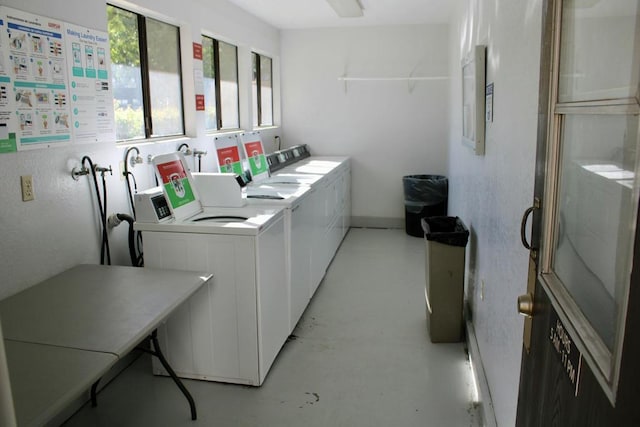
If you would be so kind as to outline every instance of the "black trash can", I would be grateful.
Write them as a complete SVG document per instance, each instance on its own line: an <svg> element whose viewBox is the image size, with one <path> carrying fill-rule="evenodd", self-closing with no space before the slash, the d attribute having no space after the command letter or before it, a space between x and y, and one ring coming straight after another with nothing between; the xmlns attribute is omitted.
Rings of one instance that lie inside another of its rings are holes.
<svg viewBox="0 0 640 427"><path fill-rule="evenodd" d="M426 217L422 221L426 245L425 258L425 293L427 324L428 331L432 342L460 342L463 338L463 299L465 256L465 249L469 236L469 231L459 217Z"/></svg>
<svg viewBox="0 0 640 427"><path fill-rule="evenodd" d="M441 175L408 175L403 177L404 200L405 210L405 229L407 234L416 237L422 237L423 233L421 222L422 218L434 216L447 216L448 190L448 179Z"/></svg>

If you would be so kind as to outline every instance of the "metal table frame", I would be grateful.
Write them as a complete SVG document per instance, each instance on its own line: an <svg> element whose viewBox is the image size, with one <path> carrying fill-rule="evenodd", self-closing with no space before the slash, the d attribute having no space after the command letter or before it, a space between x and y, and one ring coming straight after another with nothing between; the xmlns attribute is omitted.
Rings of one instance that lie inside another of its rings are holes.
<svg viewBox="0 0 640 427"><path fill-rule="evenodd" d="M40 348L55 347L78 351L106 353L116 357L103 362L101 376L90 378L92 403L96 404L96 392L99 379L115 362L137 347L142 342L149 339L153 346L152 350L144 349L157 357L188 400L193 420L197 417L195 403L189 392L172 370L160 350L158 343L156 328L172 311L200 289L212 276L206 273L117 266L78 265L0 302L0 311L5 343L19 342L40 345ZM12 383L22 380L14 377L9 359L9 370ZM13 396L15 401L29 396ZM22 384L12 389L24 389ZM17 411L18 419L25 417ZM72 396L66 396L69 404Z"/></svg>

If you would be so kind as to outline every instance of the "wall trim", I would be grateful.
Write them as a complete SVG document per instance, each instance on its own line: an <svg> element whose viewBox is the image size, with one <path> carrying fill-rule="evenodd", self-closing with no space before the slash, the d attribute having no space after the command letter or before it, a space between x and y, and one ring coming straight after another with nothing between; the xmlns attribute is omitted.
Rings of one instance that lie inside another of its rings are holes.
<svg viewBox="0 0 640 427"><path fill-rule="evenodd" d="M485 427L497 427L497 422L488 383L485 372L473 324L470 320L466 320L466 331L469 356L472 366L472 370L478 389L479 408L482 419L482 425Z"/></svg>

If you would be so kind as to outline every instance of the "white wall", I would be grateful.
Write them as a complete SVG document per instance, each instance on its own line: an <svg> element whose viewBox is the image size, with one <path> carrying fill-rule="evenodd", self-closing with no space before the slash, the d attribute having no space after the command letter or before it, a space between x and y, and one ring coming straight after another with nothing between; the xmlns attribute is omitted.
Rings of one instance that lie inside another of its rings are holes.
<svg viewBox="0 0 640 427"><path fill-rule="evenodd" d="M516 310L516 297L526 292L528 253L520 242L520 220L525 209L532 204L537 124L539 65L541 30L541 1L466 0L461 5L451 29L451 64L453 77L450 94L452 101L449 155L449 174L450 184L449 213L460 216L472 232L467 251L467 293L470 300L474 325L499 427L515 424L521 356L523 322ZM486 128L486 155L477 157L462 143L460 61L475 44L487 44L487 83L494 82L494 120Z"/></svg>
<svg viewBox="0 0 640 427"><path fill-rule="evenodd" d="M70 171L86 154L102 166L111 165L115 173L107 179L109 204L108 213L129 213L125 184L120 178L118 168L127 147L118 146L114 143L100 145L86 145L4 154L0 154L0 270L2 277L0 284L0 300L78 263L100 263L99 227L91 180L85 176L77 182L71 179ZM200 34L202 30L238 44L246 66L252 48L272 55L277 66L279 62L279 31L223 0L191 0L171 1L137 0L136 5L147 8L181 26L184 72L185 78L192 83L193 72L190 58L192 41L200 42ZM67 0L63 2L46 0L3 0L0 4L105 31L107 27L106 4L103 0ZM180 142L186 142L192 147L210 151L212 138L204 134L204 118L202 113L194 113L193 87L187 86L185 108L187 115L189 138L150 145L137 145L143 157L176 150ZM111 233L111 250L114 263L129 265L126 224L122 224ZM34 175L35 201L22 203L20 189L20 175ZM140 190L153 186L153 174L148 164L133 168ZM275 129L263 132L266 149L272 152ZM203 157L203 170L213 170L214 155ZM250 101L250 87L244 87L245 101ZM246 85L250 78L250 69L242 73ZM252 122L245 116L244 124Z"/></svg>
<svg viewBox="0 0 640 427"><path fill-rule="evenodd" d="M448 80L413 82L411 90L407 81L364 81L344 83L338 80L339 76L366 77L449 76L449 25L415 25L417 26L286 30L281 33L282 79L285 83L282 88L283 134L283 147L306 142L314 155L347 155L352 157L352 212L355 224L363 222L401 225L404 214L402 176L409 174L445 174L447 167L447 128L449 109Z"/></svg>

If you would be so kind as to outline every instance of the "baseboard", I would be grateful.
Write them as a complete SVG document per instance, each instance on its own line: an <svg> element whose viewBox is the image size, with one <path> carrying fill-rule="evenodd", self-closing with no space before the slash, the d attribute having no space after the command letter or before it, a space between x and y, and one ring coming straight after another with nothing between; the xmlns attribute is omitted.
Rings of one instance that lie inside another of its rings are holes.
<svg viewBox="0 0 640 427"><path fill-rule="evenodd" d="M497 422L495 417L495 413L489 388L484 369L474 328L472 322L466 321L466 327L467 341L470 361L472 366L472 372L474 376L478 390L479 407L484 427L497 427Z"/></svg>
<svg viewBox="0 0 640 427"><path fill-rule="evenodd" d="M351 227L360 228L405 228L405 222L404 218L379 217L361 216L351 216Z"/></svg>

